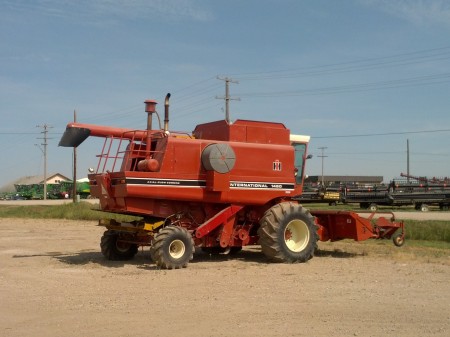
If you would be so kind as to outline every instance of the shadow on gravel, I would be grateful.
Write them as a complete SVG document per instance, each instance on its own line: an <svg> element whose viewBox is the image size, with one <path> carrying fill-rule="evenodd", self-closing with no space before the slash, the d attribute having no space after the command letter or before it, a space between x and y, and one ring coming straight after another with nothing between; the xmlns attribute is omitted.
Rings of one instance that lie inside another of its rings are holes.
<svg viewBox="0 0 450 337"><path fill-rule="evenodd" d="M32 254L14 255L13 258L51 257L62 263L69 265L79 265L96 264L110 268L121 268L127 265L133 265L140 269L152 270L156 270L160 269L152 261L148 250L140 250L136 256L131 260L123 261L114 261L106 260L102 253L98 251L87 250L74 253L72 252L49 252L37 254ZM244 247L243 251L233 254L209 254L197 249L190 264L208 262L221 263L231 261L237 261L246 263L261 264L265 264L270 263L261 251L259 247ZM317 250L314 257L352 258L365 255L362 253L350 253L337 249L332 250Z"/></svg>
<svg viewBox="0 0 450 337"><path fill-rule="evenodd" d="M335 250L317 250L314 255L316 257L324 257L343 258L353 258L359 256L363 256L366 254L362 253L355 253L345 252L341 250L337 249L333 249Z"/></svg>
<svg viewBox="0 0 450 337"><path fill-rule="evenodd" d="M147 269L158 269L151 260L150 255L146 252L139 251L137 255L133 259L129 260L121 261L114 261L108 260L103 256L101 252L88 251L82 252L76 253L68 253L57 256L52 256L60 262L65 264L72 265L98 264L98 265L110 268L121 268L127 265L133 265L141 267Z"/></svg>

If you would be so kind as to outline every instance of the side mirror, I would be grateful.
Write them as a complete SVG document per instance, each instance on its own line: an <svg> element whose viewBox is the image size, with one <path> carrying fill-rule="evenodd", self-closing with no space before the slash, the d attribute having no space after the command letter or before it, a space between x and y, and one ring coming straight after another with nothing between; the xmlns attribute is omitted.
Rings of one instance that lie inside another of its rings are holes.
<svg viewBox="0 0 450 337"><path fill-rule="evenodd" d="M306 158L306 159L310 159L314 157L313 156L312 154L308 154Z"/></svg>

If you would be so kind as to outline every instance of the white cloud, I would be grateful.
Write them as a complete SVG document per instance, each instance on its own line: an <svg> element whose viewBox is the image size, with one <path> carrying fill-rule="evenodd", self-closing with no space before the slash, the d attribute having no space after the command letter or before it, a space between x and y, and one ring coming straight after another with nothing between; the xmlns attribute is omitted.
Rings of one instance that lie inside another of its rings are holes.
<svg viewBox="0 0 450 337"><path fill-rule="evenodd" d="M418 25L427 24L436 24L450 26L450 1L446 0L359 0L359 2L383 11L389 14L406 20Z"/></svg>
<svg viewBox="0 0 450 337"><path fill-rule="evenodd" d="M85 20L102 18L106 19L129 18L134 18L144 20L171 20L175 21L180 20L209 21L213 19L213 13L206 7L201 5L198 0L173 0L169 1L165 0L80 0L76 1L66 0L3 0L0 4L0 11L32 12L55 17L74 18L78 18L82 17Z"/></svg>

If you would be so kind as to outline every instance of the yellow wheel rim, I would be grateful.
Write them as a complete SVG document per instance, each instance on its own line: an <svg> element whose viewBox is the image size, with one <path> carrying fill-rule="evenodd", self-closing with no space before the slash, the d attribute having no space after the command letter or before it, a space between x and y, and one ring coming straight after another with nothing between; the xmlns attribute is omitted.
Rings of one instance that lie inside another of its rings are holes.
<svg viewBox="0 0 450 337"><path fill-rule="evenodd" d="M297 219L296 219L289 222L284 231L285 244L291 251L296 252L300 252L305 249L309 242L310 238L310 233L308 227L305 222Z"/></svg>
<svg viewBox="0 0 450 337"><path fill-rule="evenodd" d="M180 240L175 240L171 242L169 248L169 253L172 258L177 259L181 258L184 255L185 251L185 244Z"/></svg>

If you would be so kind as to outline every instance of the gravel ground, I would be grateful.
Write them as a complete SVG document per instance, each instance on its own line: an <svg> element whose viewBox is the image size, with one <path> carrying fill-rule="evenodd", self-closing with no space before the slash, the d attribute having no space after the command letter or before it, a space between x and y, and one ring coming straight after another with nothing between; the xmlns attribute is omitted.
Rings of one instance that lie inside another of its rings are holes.
<svg viewBox="0 0 450 337"><path fill-rule="evenodd" d="M318 256L303 264L279 264L267 263L258 246L247 248L234 257L197 254L186 269L168 271L158 270L151 261L147 250L138 253L135 259L126 263L106 261L99 251L99 241L104 229L91 222L58 220L0 219L0 336L20 336L219 336L450 336L450 256L417 255L408 245L398 249L385 240L357 243L321 243Z"/></svg>

